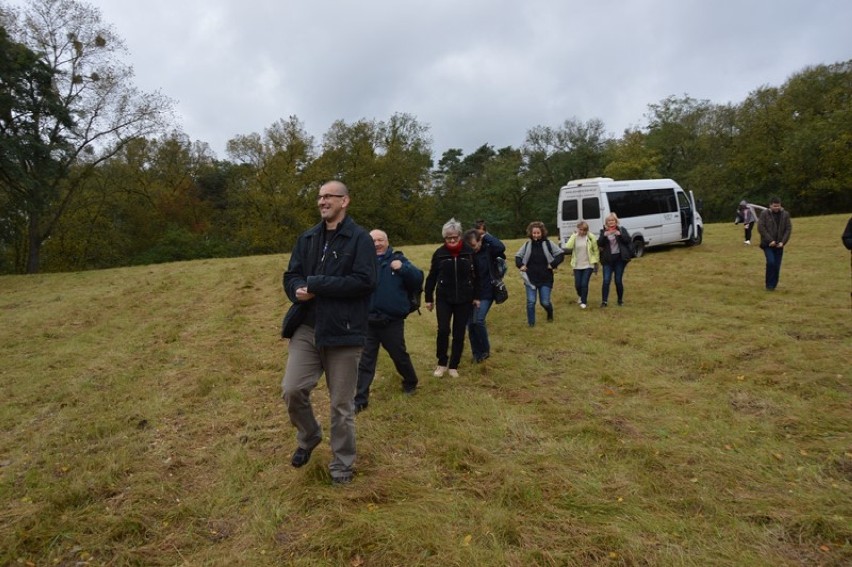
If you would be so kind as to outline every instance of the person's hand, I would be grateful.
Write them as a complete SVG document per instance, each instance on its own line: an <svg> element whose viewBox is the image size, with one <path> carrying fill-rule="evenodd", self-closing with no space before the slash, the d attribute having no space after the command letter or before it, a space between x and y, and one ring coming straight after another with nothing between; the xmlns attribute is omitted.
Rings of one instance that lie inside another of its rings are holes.
<svg viewBox="0 0 852 567"><path fill-rule="evenodd" d="M391 269L395 271L401 269L402 265L402 261L398 259L394 259L390 264Z"/></svg>
<svg viewBox="0 0 852 567"><path fill-rule="evenodd" d="M303 302L309 301L316 296L312 293L308 292L306 285L305 287L301 287L296 289L296 297L298 301Z"/></svg>
<svg viewBox="0 0 852 567"><path fill-rule="evenodd" d="M784 244L783 242L778 242L776 245L776 247L781 248L783 248Z"/></svg>
<svg viewBox="0 0 852 567"><path fill-rule="evenodd" d="M473 302L473 306L478 309L480 306L480 300L476 299L474 299Z"/></svg>
<svg viewBox="0 0 852 567"><path fill-rule="evenodd" d="M522 265L519 269L519 271L526 272L527 270L527 269L526 265Z"/></svg>
<svg viewBox="0 0 852 567"><path fill-rule="evenodd" d="M426 309L431 312L433 310L434 304L431 302L426 302L425 305Z"/></svg>
<svg viewBox="0 0 852 567"><path fill-rule="evenodd" d="M777 245L776 241L772 241L769 243L769 247L776 247Z"/></svg>

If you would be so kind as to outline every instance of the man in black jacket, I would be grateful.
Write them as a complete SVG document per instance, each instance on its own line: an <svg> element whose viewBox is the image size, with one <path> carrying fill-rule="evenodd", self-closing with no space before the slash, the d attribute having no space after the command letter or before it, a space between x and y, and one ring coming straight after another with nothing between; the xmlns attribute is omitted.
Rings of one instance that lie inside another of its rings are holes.
<svg viewBox="0 0 852 567"><path fill-rule="evenodd" d="M289 310L288 319L297 311L300 324L284 324L292 335L288 347L288 359L282 383L283 395L291 422L296 427L298 446L292 457L291 465L298 468L308 463L313 449L322 441L322 430L313 413L310 396L321 375L325 373L330 402L332 460L329 465L333 484L347 484L352 480L355 457L354 397L357 380L357 366L365 342L370 296L377 283L376 255L370 235L345 214L350 202L349 189L340 181L331 181L321 187L318 196L318 205L322 222L302 234L298 239L283 277L284 289L288 297L299 308Z"/></svg>

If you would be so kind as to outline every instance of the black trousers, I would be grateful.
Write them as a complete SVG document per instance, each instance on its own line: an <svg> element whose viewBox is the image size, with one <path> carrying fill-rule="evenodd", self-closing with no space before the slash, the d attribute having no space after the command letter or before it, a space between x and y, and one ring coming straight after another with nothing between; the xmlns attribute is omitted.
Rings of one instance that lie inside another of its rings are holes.
<svg viewBox="0 0 852 567"><path fill-rule="evenodd" d="M380 326L369 324L365 345L362 352L358 368L358 377L356 394L354 401L356 405L365 405L368 401L370 388L374 379L378 355L380 346L386 350L394 363L396 370L402 377L402 385L404 390L410 390L416 388L418 379L409 354L406 348L404 332L404 319L394 319Z"/></svg>
<svg viewBox="0 0 852 567"><path fill-rule="evenodd" d="M473 311L473 306L472 302L457 304L451 304L439 298L436 303L436 312L438 329L436 343L436 357L438 366L446 366L452 369L458 368L463 352L467 326ZM446 354L449 346L451 355ZM453 342L450 347L450 336Z"/></svg>

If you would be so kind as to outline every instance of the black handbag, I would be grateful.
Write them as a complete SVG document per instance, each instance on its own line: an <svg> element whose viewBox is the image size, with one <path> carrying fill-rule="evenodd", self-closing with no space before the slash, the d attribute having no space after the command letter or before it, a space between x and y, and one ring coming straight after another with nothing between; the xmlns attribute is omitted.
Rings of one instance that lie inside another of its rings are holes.
<svg viewBox="0 0 852 567"><path fill-rule="evenodd" d="M503 280L496 279L492 281L492 290L494 298L494 302L497 304L501 304L505 302L508 298L508 290Z"/></svg>
<svg viewBox="0 0 852 567"><path fill-rule="evenodd" d="M497 257L495 262L489 263L489 269L491 280L493 299L496 304L503 304L508 298L508 290L503 280L506 270L506 266L505 259ZM498 273L494 273L496 268Z"/></svg>

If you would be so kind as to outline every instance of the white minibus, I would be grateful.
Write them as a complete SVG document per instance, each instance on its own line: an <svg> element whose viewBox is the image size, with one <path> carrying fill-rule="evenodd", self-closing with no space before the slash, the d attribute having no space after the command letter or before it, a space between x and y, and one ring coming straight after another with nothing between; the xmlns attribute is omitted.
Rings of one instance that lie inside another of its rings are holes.
<svg viewBox="0 0 852 567"><path fill-rule="evenodd" d="M646 247L682 242L688 245L701 244L703 232L703 221L697 209L695 198L691 191L687 193L672 179L630 180L616 181L611 178L598 177L571 181L560 189L557 210L557 220L562 246L566 243L581 219L589 224L589 233L597 237L607 215L612 211L618 216L620 224L626 228L632 237L636 256L641 256Z"/></svg>

